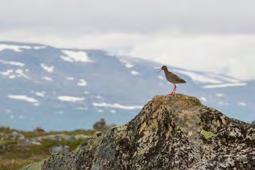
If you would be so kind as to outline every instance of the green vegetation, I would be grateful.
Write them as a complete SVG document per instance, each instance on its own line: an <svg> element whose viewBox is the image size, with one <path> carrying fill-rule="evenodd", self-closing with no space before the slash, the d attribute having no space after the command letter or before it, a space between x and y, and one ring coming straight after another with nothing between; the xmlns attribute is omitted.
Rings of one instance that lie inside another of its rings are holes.
<svg viewBox="0 0 255 170"><path fill-rule="evenodd" d="M73 150L86 141L86 139L94 135L95 135L96 130L86 130L64 131L58 132L56 131L46 132L43 130L38 128L33 131L29 131L29 132L14 130L7 127L0 127L0 170L14 170L19 169L29 164L43 160L49 157L51 149L57 146L66 146L70 151ZM35 168L34 166L40 167L43 162L39 162L31 165L28 169Z"/></svg>
<svg viewBox="0 0 255 170"><path fill-rule="evenodd" d="M35 162L26 166L21 169L22 170L41 170L43 164L45 160L40 160L42 161Z"/></svg>
<svg viewBox="0 0 255 170"><path fill-rule="evenodd" d="M214 132L206 131L202 129L200 133L206 140L208 140L213 138L217 135L213 133Z"/></svg>

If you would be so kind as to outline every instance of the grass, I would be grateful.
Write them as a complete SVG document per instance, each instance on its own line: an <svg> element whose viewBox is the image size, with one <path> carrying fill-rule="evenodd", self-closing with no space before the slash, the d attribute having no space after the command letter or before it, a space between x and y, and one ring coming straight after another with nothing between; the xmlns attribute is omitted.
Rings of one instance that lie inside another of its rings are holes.
<svg viewBox="0 0 255 170"><path fill-rule="evenodd" d="M20 169L25 166L29 164L43 160L47 158L50 154L49 149L54 146L62 145L66 145L69 146L70 150L74 150L76 148L81 144L85 142L84 140L65 141L65 140L60 141L45 139L46 140L42 140L41 145L20 145L17 141L5 140L0 140L0 170L15 170ZM71 136L80 135L93 136L96 132L92 130L86 130L64 131L57 132L57 131L46 132L30 131L31 132L20 131L14 130L22 134L27 138L30 139L36 137L42 136L62 134ZM7 135L13 132L10 128L6 128L0 127L0 134L3 133L1 134ZM1 149L1 146L5 146L5 149Z"/></svg>

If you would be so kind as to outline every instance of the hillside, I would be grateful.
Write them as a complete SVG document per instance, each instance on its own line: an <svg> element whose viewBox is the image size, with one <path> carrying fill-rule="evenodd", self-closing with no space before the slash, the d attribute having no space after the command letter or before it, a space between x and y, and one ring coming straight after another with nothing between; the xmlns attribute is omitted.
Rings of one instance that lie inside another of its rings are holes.
<svg viewBox="0 0 255 170"><path fill-rule="evenodd" d="M110 54L102 50L88 49L67 49L54 47L42 44L23 43L11 42L0 42L0 126L9 126L14 129L31 130L39 126L46 130L71 130L83 128L90 129L93 123L100 118L105 118L107 122L115 124L123 124L131 120L146 102L156 94L160 94L164 95L170 92L172 87L165 80L162 73L158 73L157 68L161 66L160 64L140 59ZM253 94L255 81L242 81L236 78L212 73L195 71L169 66L170 69L185 79L188 83L184 85L178 86L178 91L187 94L198 97L205 104L220 110L232 117L245 121L250 121L255 120L255 107L254 103L255 99Z"/></svg>
<svg viewBox="0 0 255 170"><path fill-rule="evenodd" d="M11 129L7 127L0 127L0 170L16 170L26 165L40 160L45 159L50 156L51 153L61 152L65 152L73 150L78 146L83 143L89 138L95 135L96 131L94 130L86 130L64 131L58 131L47 132L40 128L38 128L33 131L22 131L14 129Z"/></svg>
<svg viewBox="0 0 255 170"><path fill-rule="evenodd" d="M124 125L110 129L103 135L90 140L76 149L75 151L64 154L54 154L44 162L41 162L44 170L64 170L77 169L100 170L117 169L121 170L132 169L155 169L159 170L178 169L234 169L251 169L255 167L255 126L244 122L229 118L220 112L204 105L196 98L180 94L174 96L156 96L143 107L139 114L128 123ZM26 168L30 169L33 165Z"/></svg>

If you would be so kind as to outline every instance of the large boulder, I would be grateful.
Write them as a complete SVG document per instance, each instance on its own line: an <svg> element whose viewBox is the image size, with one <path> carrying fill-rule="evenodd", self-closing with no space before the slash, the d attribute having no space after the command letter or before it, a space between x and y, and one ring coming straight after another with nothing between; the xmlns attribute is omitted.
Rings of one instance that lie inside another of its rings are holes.
<svg viewBox="0 0 255 170"><path fill-rule="evenodd" d="M123 170L128 170L132 169L137 170L144 170L195 169L251 169L255 167L255 126L244 122L229 118L217 110L205 106L196 98L178 94L174 96L157 96L147 103L138 115L128 123L122 126L112 128L102 135L102 136L87 140L85 144L76 149L75 151L64 154L54 154L44 162L42 169L47 170Z"/></svg>

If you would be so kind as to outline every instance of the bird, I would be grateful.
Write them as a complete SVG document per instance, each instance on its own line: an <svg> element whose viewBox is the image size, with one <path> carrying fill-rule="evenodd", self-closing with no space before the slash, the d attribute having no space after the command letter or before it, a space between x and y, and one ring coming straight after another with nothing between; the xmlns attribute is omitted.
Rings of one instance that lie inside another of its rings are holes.
<svg viewBox="0 0 255 170"><path fill-rule="evenodd" d="M163 70L165 74L166 79L175 86L174 87L174 88L171 93L167 94L171 96L174 95L175 95L176 89L176 84L182 84L187 82L175 74L169 71L167 67L168 66L163 65L160 70L161 71Z"/></svg>

